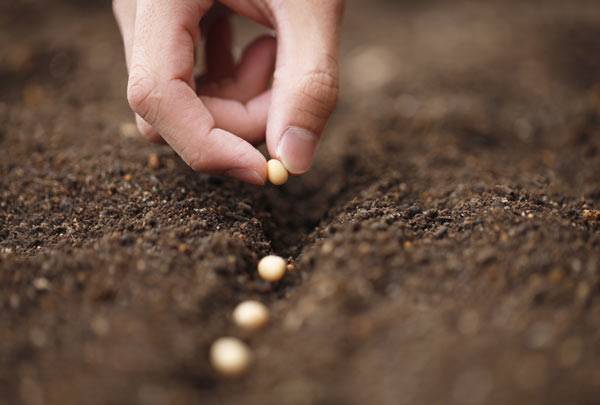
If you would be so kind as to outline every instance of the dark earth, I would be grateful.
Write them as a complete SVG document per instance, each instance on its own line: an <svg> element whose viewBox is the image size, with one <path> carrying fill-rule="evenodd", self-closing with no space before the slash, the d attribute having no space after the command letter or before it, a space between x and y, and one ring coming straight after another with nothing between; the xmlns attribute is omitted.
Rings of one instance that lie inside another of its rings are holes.
<svg viewBox="0 0 600 405"><path fill-rule="evenodd" d="M312 171L282 187L254 187L190 171L168 147L150 145L131 131L132 116L125 101L126 75L119 36L107 1L12 1L0 2L0 404L10 404L600 404L600 4L596 1L348 1L342 48L342 95ZM218 378L207 363L211 341L226 334L244 338L255 355L249 375L234 381ZM263 332L242 335L231 322L231 310L247 298L262 300L272 309L272 322ZM290 268L285 280L272 286L256 278L256 262L270 252L286 257ZM244 42L257 29L238 23Z"/></svg>

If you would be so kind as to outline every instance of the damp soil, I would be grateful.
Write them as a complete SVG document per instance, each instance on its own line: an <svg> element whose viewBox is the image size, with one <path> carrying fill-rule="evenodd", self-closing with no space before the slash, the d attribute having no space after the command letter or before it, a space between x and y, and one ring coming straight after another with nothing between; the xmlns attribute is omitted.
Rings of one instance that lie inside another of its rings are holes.
<svg viewBox="0 0 600 405"><path fill-rule="evenodd" d="M425 1L349 1L342 50L343 92L312 171L282 187L254 187L190 171L168 147L151 145L130 133L131 116L124 100L126 77L116 25L106 2L55 1L52 6L19 1L0 4L0 317L0 404L239 404L598 404L600 396L600 8L595 1ZM217 377L206 362L210 342L227 334L247 340L255 356L249 375L231 382ZM272 322L265 330L246 336L232 326L231 311L239 301L250 298L261 300L272 309ZM286 280L271 286L255 277L257 259L272 252L290 261Z"/></svg>

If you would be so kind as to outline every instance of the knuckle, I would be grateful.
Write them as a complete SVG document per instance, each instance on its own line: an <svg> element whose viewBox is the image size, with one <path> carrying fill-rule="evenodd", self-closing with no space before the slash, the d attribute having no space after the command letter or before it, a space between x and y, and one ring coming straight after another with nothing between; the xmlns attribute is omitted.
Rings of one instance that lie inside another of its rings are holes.
<svg viewBox="0 0 600 405"><path fill-rule="evenodd" d="M138 114L147 122L151 124L154 122L160 96L158 89L151 77L143 69L133 67L128 82L127 95L127 99L130 106L133 111Z"/></svg>
<svg viewBox="0 0 600 405"><path fill-rule="evenodd" d="M300 85L301 93L308 103L314 106L315 110L320 112L325 116L329 115L336 105L339 91L339 81L337 63L336 66L331 66L327 68L317 68L307 73L302 80Z"/></svg>

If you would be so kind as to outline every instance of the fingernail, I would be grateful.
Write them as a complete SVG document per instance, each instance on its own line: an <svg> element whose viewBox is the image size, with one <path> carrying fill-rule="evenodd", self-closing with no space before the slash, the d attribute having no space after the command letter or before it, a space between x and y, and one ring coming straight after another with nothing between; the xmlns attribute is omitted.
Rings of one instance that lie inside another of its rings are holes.
<svg viewBox="0 0 600 405"><path fill-rule="evenodd" d="M276 151L278 156L289 172L296 174L301 174L309 170L312 163L315 152L318 142L318 137L314 134L304 129L296 127L289 127L284 133L280 140Z"/></svg>
<svg viewBox="0 0 600 405"><path fill-rule="evenodd" d="M257 185L265 185L265 177L253 170L249 169L238 168L240 169L232 169L225 172L224 174L228 176L233 177L246 182Z"/></svg>

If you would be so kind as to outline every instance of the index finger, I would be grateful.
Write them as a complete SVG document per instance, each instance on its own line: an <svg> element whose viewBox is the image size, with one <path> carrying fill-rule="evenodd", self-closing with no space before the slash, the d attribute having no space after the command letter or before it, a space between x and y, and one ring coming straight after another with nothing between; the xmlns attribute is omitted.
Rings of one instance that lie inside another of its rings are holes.
<svg viewBox="0 0 600 405"><path fill-rule="evenodd" d="M165 140L194 170L213 173L223 173L254 184L264 185L266 174L266 159L251 144L229 132L215 127L215 120L192 88L195 47L199 39L199 22L211 3L200 0L179 0L175 2L140 0L137 7L135 29L128 87L128 100L132 109L159 132Z"/></svg>

